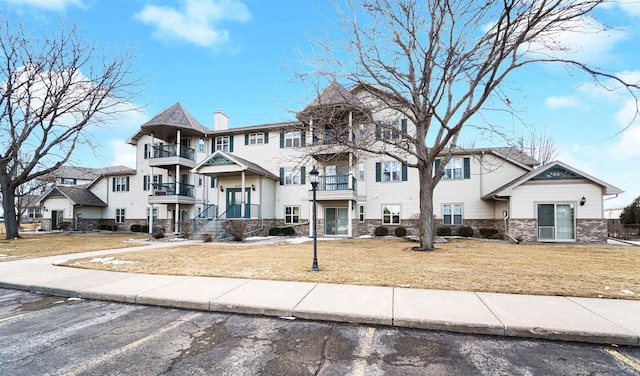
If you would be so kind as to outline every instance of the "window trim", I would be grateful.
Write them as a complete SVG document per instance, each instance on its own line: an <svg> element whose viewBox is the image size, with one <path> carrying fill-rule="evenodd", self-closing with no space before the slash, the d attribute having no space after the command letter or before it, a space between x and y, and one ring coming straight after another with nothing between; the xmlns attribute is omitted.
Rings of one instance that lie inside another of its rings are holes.
<svg viewBox="0 0 640 376"><path fill-rule="evenodd" d="M126 208L116 208L115 211L115 223L124 223L126 219ZM121 214L120 212L121 210Z"/></svg>
<svg viewBox="0 0 640 376"><path fill-rule="evenodd" d="M464 221L464 205L461 203L443 203L441 208L442 212L442 219L443 225L453 225L451 226L459 225L463 225ZM445 214L445 207L450 207L450 214ZM460 223L456 223L456 215L460 215ZM460 214L455 213L455 208L460 207ZM446 221L445 215L449 215L449 222Z"/></svg>
<svg viewBox="0 0 640 376"><path fill-rule="evenodd" d="M287 224L296 224L300 223L300 218L301 206L297 205L285 205L284 208L284 223ZM291 209L291 213L287 213L287 209ZM297 213L295 213L295 209L297 209Z"/></svg>
<svg viewBox="0 0 640 376"><path fill-rule="evenodd" d="M228 136L219 136L215 137L214 144L214 152L217 151L230 152L231 144L231 136L227 135ZM226 149L225 151L225 147L226 145Z"/></svg>
<svg viewBox="0 0 640 376"><path fill-rule="evenodd" d="M284 134L284 148L298 148L302 146L302 132L298 130L293 130L295 131L285 131ZM296 143L296 139L297 141L297 146Z"/></svg>
<svg viewBox="0 0 640 376"><path fill-rule="evenodd" d="M358 221L361 222L365 222L365 204L363 203L359 203L358 206Z"/></svg>
<svg viewBox="0 0 640 376"><path fill-rule="evenodd" d="M265 143L265 133L263 132L259 132L255 133L249 133L248 136L248 145L252 146L259 145L264 145Z"/></svg>
<svg viewBox="0 0 640 376"><path fill-rule="evenodd" d="M402 181L402 164L398 161L384 161L381 165L381 182L386 183L398 182ZM385 165L389 165L389 169L387 172L385 169ZM395 173L398 175L395 175L398 178L394 179L394 174ZM385 176L388 176L389 180L385 180ZM392 165L397 167L397 169L393 169Z"/></svg>
<svg viewBox="0 0 640 376"><path fill-rule="evenodd" d="M401 218L402 210L402 204L383 204L381 209L382 219L382 224L387 225L400 225L402 220ZM389 214L385 214L385 207L389 207ZM398 209L396 214L393 209L397 207ZM388 221L385 221L385 217L389 217ZM397 217L397 221L398 222L394 221L394 217Z"/></svg>

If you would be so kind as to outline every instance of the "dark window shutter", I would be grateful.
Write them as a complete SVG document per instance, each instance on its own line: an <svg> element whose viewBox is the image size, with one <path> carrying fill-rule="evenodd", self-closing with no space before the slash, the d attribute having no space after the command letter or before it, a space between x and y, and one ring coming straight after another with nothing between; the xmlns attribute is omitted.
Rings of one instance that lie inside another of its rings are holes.
<svg viewBox="0 0 640 376"><path fill-rule="evenodd" d="M377 122L375 125L375 138L376 140L380 140L381 138L381 128L379 124Z"/></svg>
<svg viewBox="0 0 640 376"><path fill-rule="evenodd" d="M305 131L301 131L300 136L301 137L301 141L300 143L302 147L305 147L306 145L306 133Z"/></svg>
<svg viewBox="0 0 640 376"><path fill-rule="evenodd" d="M130 178L128 175L126 178L126 189L124 190L129 191L130 179Z"/></svg>
<svg viewBox="0 0 640 376"><path fill-rule="evenodd" d="M234 136L232 135L230 136L229 137L229 152L233 152L234 150Z"/></svg>
<svg viewBox="0 0 640 376"><path fill-rule="evenodd" d="M249 134L245 134L245 138L244 136L245 141L245 145L249 145Z"/></svg>
<svg viewBox="0 0 640 376"><path fill-rule="evenodd" d="M268 132L264 132L264 144L268 144L269 138L269 134Z"/></svg>
<svg viewBox="0 0 640 376"><path fill-rule="evenodd" d="M306 166L302 166L300 170L301 176L301 185L305 185L306 183Z"/></svg>
<svg viewBox="0 0 640 376"><path fill-rule="evenodd" d="M437 173L438 170L440 165L441 160L440 159L436 159L435 161L434 170L434 177L436 172Z"/></svg>
<svg viewBox="0 0 640 376"><path fill-rule="evenodd" d="M149 144L144 144L144 159L148 159L149 153L148 154L149 150Z"/></svg>
<svg viewBox="0 0 640 376"><path fill-rule="evenodd" d="M115 176L113 179L112 177L112 191L115 192L116 180Z"/></svg>
<svg viewBox="0 0 640 376"><path fill-rule="evenodd" d="M464 179L470 179L470 158L466 157L468 158L464 158Z"/></svg>
<svg viewBox="0 0 640 376"><path fill-rule="evenodd" d="M401 127L402 137L403 139L406 138L407 130L407 119L401 119Z"/></svg>
<svg viewBox="0 0 640 376"><path fill-rule="evenodd" d="M214 177L210 177L210 188L215 188L215 179Z"/></svg>
<svg viewBox="0 0 640 376"><path fill-rule="evenodd" d="M376 182L381 182L381 164L380 162L376 162L375 168L376 176Z"/></svg>
<svg viewBox="0 0 640 376"><path fill-rule="evenodd" d="M284 168L280 168L279 177L280 181L279 182L280 185L284 185Z"/></svg>
<svg viewBox="0 0 640 376"><path fill-rule="evenodd" d="M158 175L158 184L162 184L162 175Z"/></svg>
<svg viewBox="0 0 640 376"><path fill-rule="evenodd" d="M143 189L144 191L148 190L149 176L145 175L144 177L143 175Z"/></svg>
<svg viewBox="0 0 640 376"><path fill-rule="evenodd" d="M408 177L408 168L406 164L402 164L401 173L401 177L402 181L407 181Z"/></svg>
<svg viewBox="0 0 640 376"><path fill-rule="evenodd" d="M284 132L280 132L280 148L284 148L285 143L285 139Z"/></svg>
<svg viewBox="0 0 640 376"><path fill-rule="evenodd" d="M216 139L218 138L214 137L212 140L211 149L211 153L214 153L215 151Z"/></svg>

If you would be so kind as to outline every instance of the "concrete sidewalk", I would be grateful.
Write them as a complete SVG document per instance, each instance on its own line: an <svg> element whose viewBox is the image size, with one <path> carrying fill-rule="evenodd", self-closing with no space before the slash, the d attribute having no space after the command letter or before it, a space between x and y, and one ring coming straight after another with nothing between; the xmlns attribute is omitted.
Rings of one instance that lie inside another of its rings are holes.
<svg viewBox="0 0 640 376"><path fill-rule="evenodd" d="M156 243L142 247L110 250L0 263L0 287L28 290L63 296L193 309L296 318L397 326L476 334L484 334L624 345L640 346L640 301L483 293L315 283L220 278L150 275L88 270L55 266L54 264L70 259L178 245L174 243Z"/></svg>

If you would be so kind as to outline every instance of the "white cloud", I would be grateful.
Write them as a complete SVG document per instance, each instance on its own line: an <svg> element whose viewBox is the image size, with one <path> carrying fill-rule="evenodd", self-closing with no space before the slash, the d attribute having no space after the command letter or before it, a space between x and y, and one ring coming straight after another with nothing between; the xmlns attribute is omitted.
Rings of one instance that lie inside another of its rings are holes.
<svg viewBox="0 0 640 376"><path fill-rule="evenodd" d="M136 168L136 148L131 145L127 144L124 139L110 139L107 144L112 154L112 161L111 165L123 165L132 168Z"/></svg>
<svg viewBox="0 0 640 376"><path fill-rule="evenodd" d="M570 108L576 108L580 106L580 104L577 98L573 96L552 96L545 99L545 105L549 108L553 109Z"/></svg>
<svg viewBox="0 0 640 376"><path fill-rule="evenodd" d="M57 11L61 11L65 9L69 6L75 6L82 7L83 5L82 0L1 0L13 5L24 6L29 6L41 8L46 10Z"/></svg>
<svg viewBox="0 0 640 376"><path fill-rule="evenodd" d="M631 16L640 16L640 2L637 0L618 0L614 2L605 2L600 5L601 7L606 9L615 11L619 9Z"/></svg>
<svg viewBox="0 0 640 376"><path fill-rule="evenodd" d="M227 21L246 22L250 17L249 9L239 0L184 0L180 9L168 6L145 5L141 11L134 16L139 20L154 27L153 37L160 39L180 40L204 47L215 47L225 45L229 40L229 31L221 25Z"/></svg>
<svg viewBox="0 0 640 376"><path fill-rule="evenodd" d="M628 37L625 31L617 29L609 29L608 27L592 17L583 17L578 19L568 21L563 24L561 30L556 29L542 35L529 45L528 52L535 55L539 55L543 57L550 57L562 59L569 59L589 64L595 64L608 61L612 56L612 51L616 43L625 39Z"/></svg>

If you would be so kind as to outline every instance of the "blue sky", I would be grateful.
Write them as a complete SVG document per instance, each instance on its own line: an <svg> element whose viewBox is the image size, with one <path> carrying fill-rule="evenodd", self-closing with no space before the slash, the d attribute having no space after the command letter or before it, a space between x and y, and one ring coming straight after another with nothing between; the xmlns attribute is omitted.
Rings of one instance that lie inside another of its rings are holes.
<svg viewBox="0 0 640 376"><path fill-rule="evenodd" d="M179 102L203 125L213 128L213 112L221 108L230 118L230 127L236 127L291 120L293 111L300 110L314 94L312 89L294 80L294 69L300 66L300 52L307 53L313 50L308 37L326 33L336 17L330 2L287 0L276 1L258 0L0 0L0 12L14 22L20 20L27 27L39 31L54 29L61 19L78 23L85 41L97 40L114 48L135 47L138 58L134 64L135 73L145 77L146 83L134 104L144 106L142 112L128 114L115 124L93 131L100 144L91 154L85 149L73 160L76 164L97 167L115 164L132 165L134 149L123 142L145 121L163 109ZM640 121L634 120L635 102L630 96L602 90L589 81L588 77L553 66L528 67L511 78L509 98L518 110L518 116L540 133L544 132L554 138L559 151L558 159L626 191L621 197L604 202L606 207L623 207L640 195ZM584 61L605 67L613 74L621 75L637 83L640 79L640 2L627 1L619 5L610 5L597 12L598 19L617 27L616 31L601 35L558 36L576 48L576 55ZM523 129L522 124L507 117L498 119L506 128ZM469 141L470 134L462 133L462 139ZM478 141L475 146L487 146Z"/></svg>

